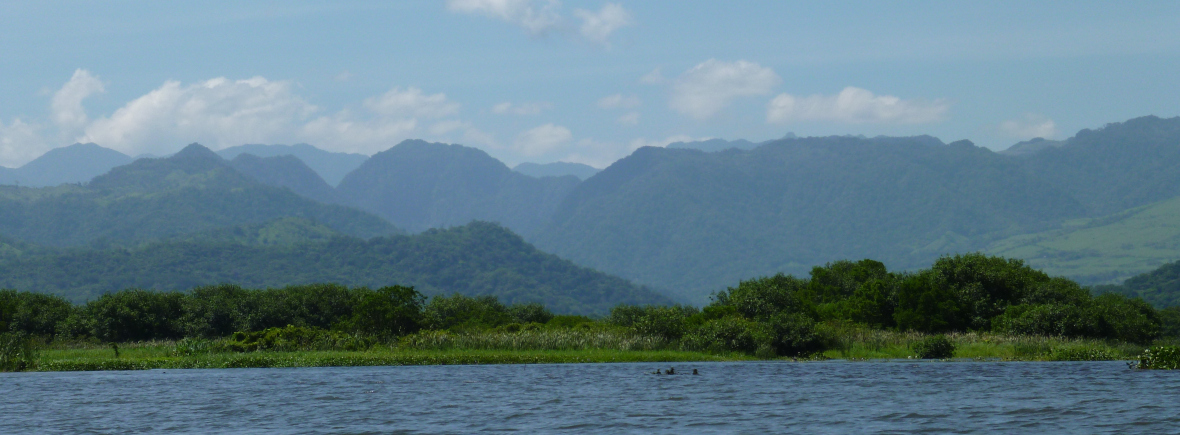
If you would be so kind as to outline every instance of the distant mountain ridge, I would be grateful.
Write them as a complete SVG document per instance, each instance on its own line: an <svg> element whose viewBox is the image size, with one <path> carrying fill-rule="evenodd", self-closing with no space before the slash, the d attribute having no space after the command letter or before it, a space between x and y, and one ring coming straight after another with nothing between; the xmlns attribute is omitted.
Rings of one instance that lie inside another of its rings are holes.
<svg viewBox="0 0 1180 435"><path fill-rule="evenodd" d="M361 165L369 157L361 154L334 152L326 151L304 143L291 145L273 145L251 144L231 147L216 151L219 155L228 160L232 160L243 154L250 154L260 157L279 157L285 155L293 155L314 171L330 186L336 186L349 173Z"/></svg>
<svg viewBox="0 0 1180 435"><path fill-rule="evenodd" d="M526 175L538 178L543 177L559 177L569 175L575 176L581 180L585 180L601 170L584 164L564 162L554 162L546 164L541 164L525 162L513 167L512 170Z"/></svg>
<svg viewBox="0 0 1180 435"><path fill-rule="evenodd" d="M560 202L580 181L575 176L535 178L513 171L498 160L475 148L413 140L406 140L387 150L374 155L344 179L337 188L338 193L350 204L384 217L396 225L413 232L465 224L473 220L497 222L521 234L527 235L546 225L550 216Z"/></svg>
<svg viewBox="0 0 1180 435"><path fill-rule="evenodd" d="M201 145L193 144L167 159L141 159L94 178L89 184L39 188L0 186L0 234L22 241L49 246L81 246L96 243L132 244L227 226L258 223L289 216L311 219L342 233L364 238L397 233L398 229L382 219L365 212L336 205L326 205L301 196L284 188L269 186L235 170L219 156Z"/></svg>
<svg viewBox="0 0 1180 435"><path fill-rule="evenodd" d="M76 143L69 146L54 149L18 168L0 168L0 185L18 185L32 187L47 187L70 183L82 183L90 181L94 177L105 173L112 168L130 163L132 158L115 150L104 148L92 143Z"/></svg>

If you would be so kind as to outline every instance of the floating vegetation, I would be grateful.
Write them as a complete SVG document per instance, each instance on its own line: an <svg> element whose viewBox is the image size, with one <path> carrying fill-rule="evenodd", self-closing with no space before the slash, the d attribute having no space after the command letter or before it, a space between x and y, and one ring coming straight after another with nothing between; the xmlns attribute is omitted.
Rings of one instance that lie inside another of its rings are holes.
<svg viewBox="0 0 1180 435"><path fill-rule="evenodd" d="M1138 357L1136 362L1131 362L1132 366L1141 369L1158 369L1175 370L1180 369L1180 347L1174 346L1158 346L1146 349Z"/></svg>

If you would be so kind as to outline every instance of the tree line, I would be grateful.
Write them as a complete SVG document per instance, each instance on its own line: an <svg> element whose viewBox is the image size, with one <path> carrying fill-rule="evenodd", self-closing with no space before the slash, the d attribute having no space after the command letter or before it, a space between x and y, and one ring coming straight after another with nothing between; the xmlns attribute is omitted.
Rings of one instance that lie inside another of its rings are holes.
<svg viewBox="0 0 1180 435"><path fill-rule="evenodd" d="M605 317L557 316L538 303L505 305L494 297L438 296L428 299L411 287L396 286L374 289L323 284L252 290L233 285L202 286L183 292L158 292L134 289L110 293L77 306L58 296L11 290L0 291L0 330L55 339L76 339L118 342L195 338L214 339L289 327L349 334L377 339L390 339L425 330L514 332L533 325L563 327L598 325L680 343L683 348L722 352L743 352L762 356L803 355L824 350L831 341L826 324L858 324L873 328L937 333L975 331L1009 334L1093 338L1144 344L1165 336L1177 336L1180 309L1157 310L1142 300L1115 294L1091 295L1088 290L1067 279L1051 277L1016 260L969 254L941 258L928 269L912 272L889 272L881 262L870 260L833 262L813 269L807 278L779 275L747 280L714 295L711 303L701 308L677 305L618 305Z"/></svg>

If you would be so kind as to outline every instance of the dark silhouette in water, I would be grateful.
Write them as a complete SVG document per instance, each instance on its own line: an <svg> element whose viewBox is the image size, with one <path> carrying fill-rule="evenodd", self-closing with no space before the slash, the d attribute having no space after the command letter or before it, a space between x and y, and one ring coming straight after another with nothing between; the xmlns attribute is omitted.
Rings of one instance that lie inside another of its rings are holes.
<svg viewBox="0 0 1180 435"><path fill-rule="evenodd" d="M699 375L698 371L697 369L693 369L693 370L692 374L695 375Z"/></svg>
<svg viewBox="0 0 1180 435"><path fill-rule="evenodd" d="M674 375L675 373L675 369L670 367L667 371L666 374L670 375Z"/></svg>

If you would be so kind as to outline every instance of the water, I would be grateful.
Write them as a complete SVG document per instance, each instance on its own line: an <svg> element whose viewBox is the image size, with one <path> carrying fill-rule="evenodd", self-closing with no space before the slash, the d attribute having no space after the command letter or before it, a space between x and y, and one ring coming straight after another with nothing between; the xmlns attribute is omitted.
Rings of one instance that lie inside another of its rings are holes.
<svg viewBox="0 0 1180 435"><path fill-rule="evenodd" d="M1180 371L1134 371L1121 362L1034 363L914 362L739 363L504 365L272 369L180 370L0 374L0 433L57 432L81 433L176 432L225 433L466 433L476 431L650 433L871 433L920 432L949 433L1179 433L1180 425ZM670 366L685 374L697 367L701 375L654 375L649 372Z"/></svg>

